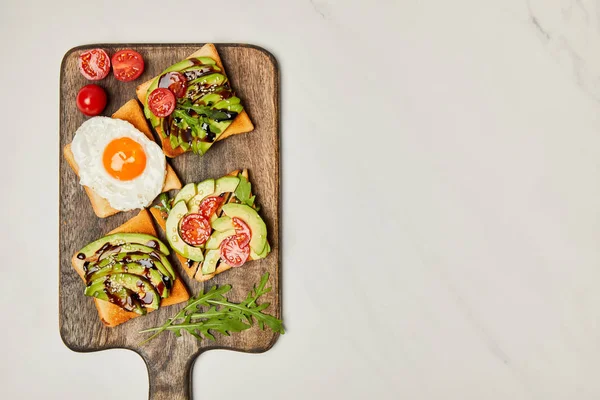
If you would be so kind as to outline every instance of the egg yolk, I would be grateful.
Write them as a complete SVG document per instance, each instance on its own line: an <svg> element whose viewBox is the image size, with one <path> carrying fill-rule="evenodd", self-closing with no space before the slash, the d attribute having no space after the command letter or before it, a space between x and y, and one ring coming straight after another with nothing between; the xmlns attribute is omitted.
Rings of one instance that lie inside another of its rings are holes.
<svg viewBox="0 0 600 400"><path fill-rule="evenodd" d="M141 175L145 168L146 164L146 155L141 145L137 142L127 137L123 137L111 141L106 147L103 154L103 165L109 175L119 180L126 181L131 180Z"/></svg>

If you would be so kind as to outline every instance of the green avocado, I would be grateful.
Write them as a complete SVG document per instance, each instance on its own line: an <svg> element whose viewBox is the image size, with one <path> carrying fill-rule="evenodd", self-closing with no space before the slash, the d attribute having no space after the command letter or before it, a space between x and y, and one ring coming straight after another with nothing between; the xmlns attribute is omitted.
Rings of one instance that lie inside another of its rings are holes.
<svg viewBox="0 0 600 400"><path fill-rule="evenodd" d="M86 278L90 281L95 281L109 274L126 273L143 277L149 280L153 287L159 294L161 298L168 298L170 291L164 279L165 277L156 269L149 265L134 262L124 263L114 261L99 269Z"/></svg>
<svg viewBox="0 0 600 400"><path fill-rule="evenodd" d="M198 78L192 80L188 82L188 89L196 85L209 86L223 85L228 79L222 74L217 72L216 73L205 75Z"/></svg>
<svg viewBox="0 0 600 400"><path fill-rule="evenodd" d="M230 203L223 205L222 209L224 214L232 218L235 217L239 218L247 224L251 231L250 247L257 254L261 254L264 250L267 244L267 231L265 223L256 211L249 205Z"/></svg>
<svg viewBox="0 0 600 400"><path fill-rule="evenodd" d="M146 278L128 273L117 273L113 274L109 274L90 282L85 292L86 295L95 297L93 293L97 293L97 289L91 289L91 287L98 288L101 281L108 293L114 293L123 288L127 289L135 293L141 302L141 305L147 308L158 309L160 306L160 297L159 295L151 283Z"/></svg>
<svg viewBox="0 0 600 400"><path fill-rule="evenodd" d="M215 183L215 195L218 195L229 192L235 192L236 189L240 181L238 177L234 176L224 176L217 179Z"/></svg>
<svg viewBox="0 0 600 400"><path fill-rule="evenodd" d="M104 280L100 279L86 287L85 294L87 296L98 298L98 299L110 302L119 306L127 311L132 311L139 315L145 315L147 312L145 308L141 305L136 293L128 289L124 288L109 291L110 287L106 288Z"/></svg>
<svg viewBox="0 0 600 400"><path fill-rule="evenodd" d="M220 94L216 93L209 93L200 98L197 102L198 103L210 106L217 104L222 101L222 97Z"/></svg>
<svg viewBox="0 0 600 400"><path fill-rule="evenodd" d="M216 269L216 266L220 258L220 250L208 250L204 261L201 268L201 271L203 275L214 273Z"/></svg>
<svg viewBox="0 0 600 400"><path fill-rule="evenodd" d="M132 243L128 243L119 247L117 252L107 252L102 254L98 261L102 261L108 258L116 257L117 261L120 261L127 257L130 257L131 253L146 255L150 256L156 268L164 275L169 277L172 282L177 278L173 268L168 259L164 254L152 248L143 245ZM142 260L149 257L139 257L138 260ZM88 269L92 269L93 263L88 266Z"/></svg>
<svg viewBox="0 0 600 400"><path fill-rule="evenodd" d="M258 254L253 251L251 247L250 250L250 257L253 259L251 260L256 260L266 258L266 256L270 253L271 249L271 248L268 242L267 243L262 253Z"/></svg>
<svg viewBox="0 0 600 400"><path fill-rule="evenodd" d="M119 246L130 243L132 244L137 243L148 247L157 249L165 255L169 255L169 251L167 246L155 237L147 234L131 233L117 233L115 234L107 235L87 245L78 252L78 259L82 260L90 258L97 254L102 247L108 244L110 246Z"/></svg>
<svg viewBox="0 0 600 400"><path fill-rule="evenodd" d="M236 231L233 229L230 230L218 232L220 231L214 231L206 243L205 248L210 250L213 249L219 249L219 247L224 239L228 237L236 235Z"/></svg>
<svg viewBox="0 0 600 400"><path fill-rule="evenodd" d="M196 195L189 200L188 204L187 204L189 208L191 213L198 212L199 206L202 200L210 195L214 192L215 186L215 179L207 179L197 184L196 189Z"/></svg>
<svg viewBox="0 0 600 400"><path fill-rule="evenodd" d="M178 192L173 202L176 203L182 200L186 202L196 195L196 184L192 183L190 183L186 185Z"/></svg>
<svg viewBox="0 0 600 400"><path fill-rule="evenodd" d="M223 216L218 218L212 222L211 223L211 227L216 231L220 231L220 232L229 230L234 229L233 223L230 217L226 216Z"/></svg>
<svg viewBox="0 0 600 400"><path fill-rule="evenodd" d="M190 246L190 245L184 242L179 233L179 224L181 220L188 212L188 207L184 201L180 201L175 204L170 212L166 222L166 234L169 242L174 251L186 258L196 261L201 261L204 259L203 255L202 248Z"/></svg>

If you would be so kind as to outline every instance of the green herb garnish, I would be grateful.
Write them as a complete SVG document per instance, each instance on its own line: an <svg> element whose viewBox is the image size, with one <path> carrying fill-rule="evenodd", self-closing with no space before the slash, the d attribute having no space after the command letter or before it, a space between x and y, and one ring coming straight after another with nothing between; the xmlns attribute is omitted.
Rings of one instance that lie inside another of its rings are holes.
<svg viewBox="0 0 600 400"><path fill-rule="evenodd" d="M260 329L264 330L265 325L275 332L281 334L285 333L282 321L262 311L269 307L270 303L257 304L260 297L270 292L272 288L265 288L270 274L266 273L262 277L259 284L249 293L244 301L240 303L231 303L224 295L231 290L231 285L225 285L220 287L214 286L205 293L202 289L196 297L188 299L188 304L173 317L169 319L161 326L140 331L140 333L154 332L154 334L139 344L145 344L166 330L172 331L177 337L181 336L183 330L200 340L204 338L215 341L213 333L217 332L226 336L233 332L240 332L250 328L256 320Z"/></svg>
<svg viewBox="0 0 600 400"><path fill-rule="evenodd" d="M239 173L238 177L240 181L234 193L236 198L243 204L253 207L254 205L256 196L250 196L251 192L251 184L246 177Z"/></svg>
<svg viewBox="0 0 600 400"><path fill-rule="evenodd" d="M172 201L167 193L161 193L159 197L159 204L155 205L154 208L156 208L162 212L164 214L168 215L172 208Z"/></svg>

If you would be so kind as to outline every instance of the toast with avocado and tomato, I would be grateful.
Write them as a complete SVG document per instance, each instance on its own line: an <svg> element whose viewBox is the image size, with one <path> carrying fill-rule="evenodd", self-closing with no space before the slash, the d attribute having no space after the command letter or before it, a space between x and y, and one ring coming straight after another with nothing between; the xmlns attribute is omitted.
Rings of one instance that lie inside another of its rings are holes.
<svg viewBox="0 0 600 400"><path fill-rule="evenodd" d="M236 134L251 132L254 127L240 100L235 94L226 75L225 70L216 48L213 44L207 44L187 58L167 68L158 76L137 87L136 92L138 98L144 106L144 113L161 138L164 154L171 158L190 151L202 156L215 142Z"/></svg>
<svg viewBox="0 0 600 400"><path fill-rule="evenodd" d="M113 114L111 118L127 121L144 134L150 140L154 141L153 135L149 128L144 116L143 112L137 100L133 99L126 103ZM102 197L88 186L84 186L85 191L90 200L93 209L96 215L100 218L105 218L121 212L111 206L108 200ZM174 189L179 189L183 186L175 172L167 162L166 164L166 175L162 190L164 192ZM67 144L63 149L63 153L66 160L77 176L79 176L79 166L78 166L71 148L71 144Z"/></svg>
<svg viewBox="0 0 600 400"><path fill-rule="evenodd" d="M114 327L133 318L144 315L159 308L183 302L189 299L188 291L168 260L169 248L158 239L150 214L144 209L139 214L115 229L105 236L85 246L72 256L72 266L85 283L85 295L93 298L101 321L108 327Z"/></svg>
<svg viewBox="0 0 600 400"><path fill-rule="evenodd" d="M272 251L267 239L267 226L259 214L248 176L248 170L230 172L227 176L216 179L207 179L199 183L191 183L183 187L172 201L170 209L151 208L151 212L166 234L168 241L189 277L203 282L233 267L242 267L247 261L263 259Z"/></svg>

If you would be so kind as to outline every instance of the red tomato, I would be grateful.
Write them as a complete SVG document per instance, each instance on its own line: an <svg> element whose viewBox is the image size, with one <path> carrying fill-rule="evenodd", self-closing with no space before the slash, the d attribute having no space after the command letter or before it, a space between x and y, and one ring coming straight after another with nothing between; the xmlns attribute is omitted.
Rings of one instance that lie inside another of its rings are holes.
<svg viewBox="0 0 600 400"><path fill-rule="evenodd" d="M189 213L180 221L180 234L183 240L189 245L196 246L204 244L210 236L212 229L208 220L198 213Z"/></svg>
<svg viewBox="0 0 600 400"><path fill-rule="evenodd" d="M241 247L238 239L236 234L227 238L223 240L220 246L220 250L221 260L232 267L239 267L243 265L249 257L250 251L249 246Z"/></svg>
<svg viewBox="0 0 600 400"><path fill-rule="evenodd" d="M167 88L172 91L177 98L181 98L185 96L187 89L187 80L184 75L178 72L168 72L161 77L158 86L160 88Z"/></svg>
<svg viewBox="0 0 600 400"><path fill-rule="evenodd" d="M76 104L79 110L84 114L88 116L95 116L100 114L104 110L107 103L107 95L103 88L94 84L90 84L81 88L76 97Z"/></svg>
<svg viewBox="0 0 600 400"><path fill-rule="evenodd" d="M136 51L129 49L125 49L119 51L112 56L113 72L117 80L128 82L136 79L144 72L144 61L141 55Z"/></svg>
<svg viewBox="0 0 600 400"><path fill-rule="evenodd" d="M158 88L153 90L148 97L148 105L152 113L156 116L162 118L169 116L173 112L175 108L176 102L174 94L168 89L162 88Z"/></svg>
<svg viewBox="0 0 600 400"><path fill-rule="evenodd" d="M92 49L84 52L79 56L78 65L81 73L87 80L100 80L105 78L110 71L111 62L107 53L102 49Z"/></svg>
<svg viewBox="0 0 600 400"><path fill-rule="evenodd" d="M199 206L199 213L206 218L209 219L223 202L224 198L217 196L211 196L203 199Z"/></svg>
<svg viewBox="0 0 600 400"><path fill-rule="evenodd" d="M251 237L251 231L248 225L242 220L236 217L233 217L232 220L240 246L241 247L247 247L250 241Z"/></svg>

